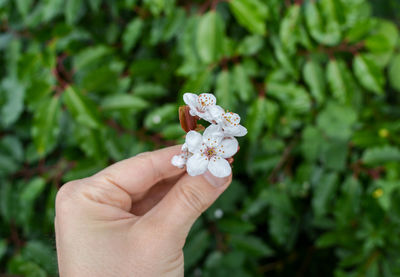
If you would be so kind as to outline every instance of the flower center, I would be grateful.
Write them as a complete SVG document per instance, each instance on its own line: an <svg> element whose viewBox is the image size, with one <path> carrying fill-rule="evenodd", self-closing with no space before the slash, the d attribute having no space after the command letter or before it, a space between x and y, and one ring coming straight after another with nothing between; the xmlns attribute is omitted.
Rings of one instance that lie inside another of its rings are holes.
<svg viewBox="0 0 400 277"><path fill-rule="evenodd" d="M200 94L197 99L198 103L200 104L202 109L203 109L207 106L216 104L215 103L215 99L213 99L210 95L206 94Z"/></svg>
<svg viewBox="0 0 400 277"><path fill-rule="evenodd" d="M222 115L222 116L224 119L228 124L228 125L235 126L239 125L240 121L240 117L236 114L231 112L227 112Z"/></svg>
<svg viewBox="0 0 400 277"><path fill-rule="evenodd" d="M203 149L201 156L205 156L209 159L210 159L215 156L216 156L216 152L217 152L215 148L213 147L207 147Z"/></svg>
<svg viewBox="0 0 400 277"><path fill-rule="evenodd" d="M207 148L207 153L205 154L209 157L211 157L215 155L216 153L215 148Z"/></svg>

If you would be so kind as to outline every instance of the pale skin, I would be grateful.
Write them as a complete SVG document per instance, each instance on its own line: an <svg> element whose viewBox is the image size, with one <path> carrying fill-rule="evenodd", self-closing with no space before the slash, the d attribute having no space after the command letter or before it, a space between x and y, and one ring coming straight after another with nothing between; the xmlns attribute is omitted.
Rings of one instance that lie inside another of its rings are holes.
<svg viewBox="0 0 400 277"><path fill-rule="evenodd" d="M183 170L172 166L170 161L173 156L179 153L181 146L174 146L151 152L147 152L115 164L90 177L70 182L62 186L56 197L56 216L55 220L56 240L60 277L79 276L142 276L147 277L158 276L184 276L184 259L182 250L189 230L201 213L207 209L230 184L232 176L225 178L217 178L207 173L203 176L190 177Z"/></svg>

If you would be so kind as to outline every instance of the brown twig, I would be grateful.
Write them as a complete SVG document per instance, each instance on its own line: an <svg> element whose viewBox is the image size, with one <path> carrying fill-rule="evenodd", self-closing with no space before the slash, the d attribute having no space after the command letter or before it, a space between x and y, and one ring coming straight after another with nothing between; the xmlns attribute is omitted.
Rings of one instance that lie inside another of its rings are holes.
<svg viewBox="0 0 400 277"><path fill-rule="evenodd" d="M381 254L379 250L375 250L369 257L366 262L364 266L364 271L363 269L364 273L363 271L364 274L368 269L373 263ZM357 276L365 276L361 274L363 273L361 273Z"/></svg>
<svg viewBox="0 0 400 277"><path fill-rule="evenodd" d="M199 7L198 12L200 14L204 14L208 9L211 5L212 0L207 0Z"/></svg>
<svg viewBox="0 0 400 277"><path fill-rule="evenodd" d="M57 80L57 84L55 88L53 89L56 91L56 95L59 96L72 81L73 76L74 72L66 70L65 66L64 65L64 61L67 57L67 54L63 53L58 56L57 55L57 60L56 67L52 69L52 73L56 80Z"/></svg>
<svg viewBox="0 0 400 277"><path fill-rule="evenodd" d="M344 42L336 46L328 47L323 45L319 45L316 50L317 52L321 52L326 54L332 59L334 59L335 55L336 54L342 52L346 53L350 53L356 56L359 52L361 50L365 47L364 42L360 42L356 44L349 44L348 42L344 41ZM306 50L300 50L298 54L303 56L307 56L311 53L310 52Z"/></svg>
<svg viewBox="0 0 400 277"><path fill-rule="evenodd" d="M21 238L19 234L16 226L13 220L11 220L10 223L10 235L9 240L14 244L16 248L16 252L17 252L23 247L25 243Z"/></svg>
<svg viewBox="0 0 400 277"><path fill-rule="evenodd" d="M359 160L350 165L350 167L353 172L353 177L356 179L358 179L360 174L363 173L367 175L374 180L375 180L379 179L386 169L382 166L380 166L373 168L368 168L363 165L362 160Z"/></svg>

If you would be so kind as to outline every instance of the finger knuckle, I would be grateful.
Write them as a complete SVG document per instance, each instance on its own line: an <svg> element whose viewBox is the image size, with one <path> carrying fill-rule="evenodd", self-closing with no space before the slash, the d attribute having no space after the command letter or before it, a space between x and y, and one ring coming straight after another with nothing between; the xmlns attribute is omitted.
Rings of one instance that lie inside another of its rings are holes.
<svg viewBox="0 0 400 277"><path fill-rule="evenodd" d="M201 190L193 186L187 185L183 186L178 187L178 197L181 201L180 202L184 204L184 208L188 208L191 209L200 214L206 210L210 203L207 200L207 198Z"/></svg>
<svg viewBox="0 0 400 277"><path fill-rule="evenodd" d="M142 161L138 164L143 167L143 170L148 170L150 169L153 173L153 182L157 182L162 179L162 177L160 171L158 170L157 169L155 165L154 158L151 151L150 153L148 150L148 152L144 152L137 155L136 158Z"/></svg>
<svg viewBox="0 0 400 277"><path fill-rule="evenodd" d="M114 181L115 179L113 175L109 173L106 173L101 176L101 178L93 179L91 185L86 187L82 192L82 194L85 198L93 201L99 203L110 205L125 210L130 210L132 200L128 192L121 188L121 186Z"/></svg>
<svg viewBox="0 0 400 277"><path fill-rule="evenodd" d="M62 186L57 192L55 200L56 212L58 215L67 213L74 205L74 202L76 190L78 183L77 181L70 181Z"/></svg>

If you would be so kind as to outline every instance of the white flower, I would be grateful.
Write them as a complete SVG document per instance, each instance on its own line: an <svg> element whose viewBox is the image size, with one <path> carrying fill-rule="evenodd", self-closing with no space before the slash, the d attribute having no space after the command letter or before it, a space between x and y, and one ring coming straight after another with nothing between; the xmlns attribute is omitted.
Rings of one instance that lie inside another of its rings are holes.
<svg viewBox="0 0 400 277"><path fill-rule="evenodd" d="M175 155L171 160L172 165L173 165L179 168L184 168L184 167L186 164L188 159L191 155L188 150L187 144L186 143L182 145L181 152L179 155Z"/></svg>
<svg viewBox="0 0 400 277"><path fill-rule="evenodd" d="M209 107L208 111L211 116L216 123L221 127L223 131L225 136L234 136L239 137L243 136L247 134L247 129L241 125L240 124L240 117L238 114L231 112L225 112L220 106L216 105Z"/></svg>
<svg viewBox="0 0 400 277"><path fill-rule="evenodd" d="M199 95L198 95L191 93L184 93L183 98L184 102L189 106L190 110L190 114L193 116L197 116L207 121L212 122L213 118L209 113L208 108L212 106L215 106L216 102L216 98L213 94L203 93Z"/></svg>
<svg viewBox="0 0 400 277"><path fill-rule="evenodd" d="M226 159L231 157L238 151L238 143L236 139L232 137L225 137L220 128L216 125L211 125L206 128L203 135L195 131L188 132L186 136L186 143L189 152L193 154L187 161L186 165L188 174L192 176L200 175L204 173L208 170L216 177L228 177L231 173L231 167L229 163Z"/></svg>

